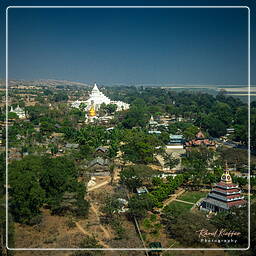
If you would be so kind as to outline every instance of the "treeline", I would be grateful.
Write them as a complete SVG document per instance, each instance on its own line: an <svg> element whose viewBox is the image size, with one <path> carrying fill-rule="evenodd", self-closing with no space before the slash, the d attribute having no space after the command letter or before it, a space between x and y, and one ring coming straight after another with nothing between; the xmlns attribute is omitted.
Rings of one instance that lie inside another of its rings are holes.
<svg viewBox="0 0 256 256"><path fill-rule="evenodd" d="M177 92L170 90L157 88L139 88L129 87L121 88L112 88L108 91L110 96L115 98L119 98L131 104L129 111L122 113L120 117L122 127L129 129L133 127L146 127L151 114L155 117L166 114L180 116L193 123L195 126L200 127L212 137L218 137L226 134L226 129L231 127L235 128L235 132L233 135L233 140L240 141L246 144L248 139L248 106L239 99L231 96L227 96L224 91L220 91L216 97L206 93L200 92L193 92L189 91ZM255 104L251 104L251 112L252 136L256 138L255 126L256 118L256 111Z"/></svg>
<svg viewBox="0 0 256 256"><path fill-rule="evenodd" d="M195 127L187 130L172 125L166 130L162 129L162 133L167 132L178 133L180 129L185 133L187 138L191 138L194 133L196 128L200 127L204 132L213 137L219 137L226 134L226 129L231 127L235 128L235 132L231 137L231 139L247 144L248 136L248 106L239 99L226 95L224 91L220 91L216 97L206 93L186 91L178 92L166 89L155 88L117 87L106 88L106 93L113 99L117 99L122 100L131 104L129 111L114 112L115 118L110 123L121 129L131 129L135 127L146 128L151 114L157 119L160 115L169 115L182 116L189 125L187 127L192 125ZM77 123L85 121L85 111L82 109L75 109L66 104L64 98L64 102L56 104L53 109L44 104L26 107L29 118L33 126L37 125L40 126L40 131L41 135L48 135L53 132L62 132L71 127L77 130ZM251 104L251 144L255 149L256 145L256 105L253 101ZM14 134L19 133L15 123L14 127L10 127L10 132ZM0 112L0 119L4 120L5 114L4 107ZM113 106L108 106L112 108L105 110L109 113L114 113ZM107 107L103 105L103 109Z"/></svg>

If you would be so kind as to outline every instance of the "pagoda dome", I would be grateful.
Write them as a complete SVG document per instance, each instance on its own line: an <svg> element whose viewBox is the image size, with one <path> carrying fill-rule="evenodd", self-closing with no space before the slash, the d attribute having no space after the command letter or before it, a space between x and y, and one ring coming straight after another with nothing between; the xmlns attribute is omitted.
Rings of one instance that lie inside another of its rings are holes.
<svg viewBox="0 0 256 256"><path fill-rule="evenodd" d="M221 181L225 183L231 184L232 182L232 178L228 170L227 165L226 163L226 167L224 172L221 177Z"/></svg>

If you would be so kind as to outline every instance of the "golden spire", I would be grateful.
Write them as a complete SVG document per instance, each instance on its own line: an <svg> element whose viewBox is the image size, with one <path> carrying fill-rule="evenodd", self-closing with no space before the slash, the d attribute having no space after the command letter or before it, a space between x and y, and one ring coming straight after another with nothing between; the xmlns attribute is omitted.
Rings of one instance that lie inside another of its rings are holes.
<svg viewBox="0 0 256 256"><path fill-rule="evenodd" d="M228 169L227 160L225 163L225 168L224 172L221 177L221 181L229 184L232 183L232 179Z"/></svg>
<svg viewBox="0 0 256 256"><path fill-rule="evenodd" d="M94 105L92 105L89 111L89 116L92 117L96 116L96 111L94 107Z"/></svg>

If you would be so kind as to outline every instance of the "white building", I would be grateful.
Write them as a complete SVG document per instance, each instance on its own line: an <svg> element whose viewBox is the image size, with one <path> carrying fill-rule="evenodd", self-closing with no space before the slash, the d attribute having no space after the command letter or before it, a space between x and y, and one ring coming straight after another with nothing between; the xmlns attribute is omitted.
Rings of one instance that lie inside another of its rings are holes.
<svg viewBox="0 0 256 256"><path fill-rule="evenodd" d="M26 116L25 111L21 108L20 108L19 104L15 109L11 106L11 108L10 112L12 112L18 115L19 118L22 119L26 118Z"/></svg>
<svg viewBox="0 0 256 256"><path fill-rule="evenodd" d="M79 108L80 104L83 103L86 105L86 110L88 110L90 109L93 104L96 111L97 111L103 103L107 105L109 104L113 104L117 105L117 111L119 111L129 109L129 104L126 103L121 101L112 101L99 90L96 84L95 84L89 96L89 97L90 98L85 101L78 101L80 100L74 101L71 105L72 107Z"/></svg>
<svg viewBox="0 0 256 256"><path fill-rule="evenodd" d="M184 140L183 135L172 135L172 134L168 137L170 137L170 141L169 142L167 146L166 144L166 148L169 149L183 149L184 147Z"/></svg>

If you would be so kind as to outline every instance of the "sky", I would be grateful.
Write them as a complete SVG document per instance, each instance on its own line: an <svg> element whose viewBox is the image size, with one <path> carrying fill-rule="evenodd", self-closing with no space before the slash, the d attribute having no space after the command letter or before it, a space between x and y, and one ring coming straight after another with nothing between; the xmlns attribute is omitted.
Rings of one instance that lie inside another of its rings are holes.
<svg viewBox="0 0 256 256"><path fill-rule="evenodd" d="M81 8L77 9L23 8L8 8L8 27L9 79L35 80L40 79L55 79L104 84L190 84L243 85L248 83L248 9L244 8L236 9L232 8L220 9L179 9L175 8L147 9L128 8L124 9L95 9Z"/></svg>

